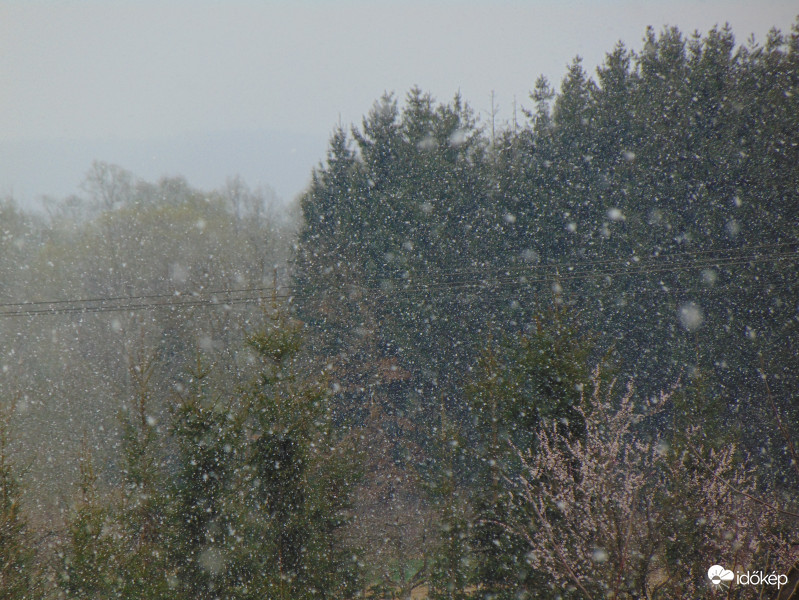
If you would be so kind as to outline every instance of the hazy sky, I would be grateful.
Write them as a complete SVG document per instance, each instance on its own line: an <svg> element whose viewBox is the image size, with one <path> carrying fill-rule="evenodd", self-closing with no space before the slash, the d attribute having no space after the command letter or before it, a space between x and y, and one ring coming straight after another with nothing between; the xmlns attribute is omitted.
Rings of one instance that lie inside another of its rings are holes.
<svg viewBox="0 0 799 600"><path fill-rule="evenodd" d="M151 180L163 174L183 174L198 186L215 186L237 171L253 184L270 184L287 197L303 188L312 167L323 158L327 138L336 123L357 123L383 91L396 91L401 98L413 84L446 101L459 90L475 110L487 116L493 89L502 119L510 118L514 99L523 106L537 76L544 73L557 85L573 56L580 53L590 73L619 39L636 50L647 26L677 25L686 33L729 22L741 43L753 32L760 41L773 25L788 32L799 10L795 1L643 0L488 2L326 1L305 2L115 1L49 2L0 0L0 194L30 199L41 194L63 195L74 192L93 158L118 163Z"/></svg>

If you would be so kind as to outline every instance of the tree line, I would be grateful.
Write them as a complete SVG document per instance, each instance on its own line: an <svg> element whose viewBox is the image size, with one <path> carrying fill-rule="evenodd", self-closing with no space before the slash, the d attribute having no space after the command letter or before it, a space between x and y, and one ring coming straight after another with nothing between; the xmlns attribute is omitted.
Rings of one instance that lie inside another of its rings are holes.
<svg viewBox="0 0 799 600"><path fill-rule="evenodd" d="M2 317L4 415L0 432L0 591L6 597L399 598L424 589L430 598L713 597L705 575L710 564L788 573L795 559L797 459L791 425L797 419L797 188L799 161L799 24L787 35L773 30L763 44L736 45L729 27L687 37L675 28L647 32L639 52L616 46L592 79L575 59L557 92L541 77L522 120L487 129L460 96L445 104L414 88L401 105L392 94L378 100L359 128L335 130L326 156L300 200L300 231L268 212L267 192L250 190L239 179L212 193L199 192L178 178L145 183L119 168L96 162L85 183L85 197L50 203L49 222L4 203L0 290L4 299L106 298L256 288L264 295L253 306L225 303L202 307ZM770 587L733 589L740 598L774 593Z"/></svg>

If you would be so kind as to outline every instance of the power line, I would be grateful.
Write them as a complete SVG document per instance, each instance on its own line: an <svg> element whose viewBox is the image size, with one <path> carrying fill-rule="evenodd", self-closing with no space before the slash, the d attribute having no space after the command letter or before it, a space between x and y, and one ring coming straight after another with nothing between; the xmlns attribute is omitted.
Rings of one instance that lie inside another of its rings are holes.
<svg viewBox="0 0 799 600"><path fill-rule="evenodd" d="M677 272L712 267L731 267L755 263L780 262L799 258L799 251L779 252L746 256L741 254L746 250L783 247L796 243L765 245L743 249L704 251L679 254L697 256L711 252L723 255L671 262L670 257L654 257L636 262L628 259L537 265L529 265L513 274L507 269L501 273L470 280L414 282L412 278L380 278L381 283L404 283L406 284L386 291L380 286L368 288L356 286L365 292L388 293L399 295L421 295L444 290L482 290L513 286L532 286L538 284L570 282L589 279ZM0 317L117 312L130 312L142 310L189 308L212 306L221 307L262 303L269 297L284 299L309 299L313 294L279 293L285 286L274 286L153 294L2 303L0 307L12 310L0 310ZM624 291L650 292L687 293L677 288ZM461 275L458 270L442 270L435 274ZM717 286L700 291L723 290L727 286ZM532 278L524 274L545 271ZM353 284L343 281L342 288ZM729 284L730 288L739 288L738 284ZM150 300L167 300L158 302Z"/></svg>
<svg viewBox="0 0 799 600"><path fill-rule="evenodd" d="M434 292L440 290L489 288L510 285L531 285L545 283L556 283L602 277L611 277L676 272L719 266L727 267L760 262L778 262L799 257L799 252L787 252L768 256L752 257L734 257L722 260L695 261L654 266L633 264L632 266L621 269L615 266L604 269L584 270L564 273L554 272L542 277L532 278L522 275L517 276L509 275L486 277L470 281L436 281L429 283L408 283L404 286L391 289L393 294ZM387 283L392 279L386 279Z"/></svg>
<svg viewBox="0 0 799 600"><path fill-rule="evenodd" d="M170 298L169 302L149 302L133 304L88 306L70 306L58 307L51 304L63 304L70 301L45 302L10 304L6 306L46 306L46 308L24 309L8 311L0 311L0 316L25 316L41 314L58 314L132 311L159 308L173 308L207 306L229 306L243 304L262 303L265 299L265 292L272 292L273 297L284 299L294 298L299 299L310 297L310 294L278 294L277 291L283 286L272 287L217 290L207 293L212 298L201 298L198 294L190 298L168 294L157 294L141 296L97 298L90 301L95 303L116 300L126 300L148 298ZM492 279L483 278L477 281L441 282L412 286L391 290L395 294L420 294L443 289L465 289L493 288L511 285L531 285L539 283L551 283L605 276L649 274L659 272L683 271L708 266L698 261L675 266L671 265L657 268L643 268L624 270L606 270L572 273L535 279L499 277ZM777 255L723 261L724 266L736 265L754 262L775 262L795 257L798 253L784 253ZM245 292L261 292L257 295L233 296ZM371 288L375 292L385 292L379 288ZM217 296L228 296L221 300ZM712 263L716 266L719 261Z"/></svg>
<svg viewBox="0 0 799 600"><path fill-rule="evenodd" d="M198 297L201 295L217 295L242 292L270 291L273 287L259 287L255 288L228 289L212 290L204 290L184 292L176 291L169 293L159 293L139 295L113 296L86 298L29 301L0 303L0 308L18 306L54 305L68 303L90 303L105 302L127 300L141 300L161 298L179 298L187 296Z"/></svg>
<svg viewBox="0 0 799 600"><path fill-rule="evenodd" d="M273 298L281 300L293 300L309 296L299 296L295 294L276 294L268 299L261 295L257 296L238 298L222 303L205 300L188 301L177 303L150 303L115 306L80 307L70 307L47 309L39 309L10 312L0 312L0 317L18 317L48 315L132 312L143 310L164 309L175 309L205 307L214 307L226 309L241 305L264 304ZM663 293L671 294L702 293L713 294L726 293L732 289L740 289L740 285L734 284L725 285L702 288L658 288L648 289L640 288L624 289L620 294ZM782 289L786 286L771 283L758 286L749 286L748 290L767 290ZM557 294L568 297L575 297L579 294L574 292L564 291ZM500 285L485 286L477 283L474 287L487 288L496 288ZM385 299L390 302L391 297Z"/></svg>
<svg viewBox="0 0 799 600"><path fill-rule="evenodd" d="M568 269L578 267L604 265L655 262L666 261L683 257L698 257L711 254L727 255L752 253L762 250L799 246L799 241L755 245L738 248L718 248L652 255L646 256L634 255L628 258L600 259L587 259L571 262L549 262L532 264L528 263L510 266L502 269L511 272L520 270L537 269ZM446 273L455 275L462 274L478 274L484 272L485 266L474 266L461 268L438 270L437 273ZM712 257L705 257L705 260L712 260Z"/></svg>
<svg viewBox="0 0 799 600"><path fill-rule="evenodd" d="M749 253L764 249L791 246L799 246L799 242L786 242L782 243L756 245L741 248L700 250L640 257L609 259L584 260L573 262L516 265L501 269L506 276L519 271L554 270L571 271L578 267L591 267L599 265L642 266L650 262L666 261L683 256L699 256L711 253L719 254L723 257L717 259L709 258L701 259L712 263L726 260L723 255ZM63 299L43 300L0 303L0 308L66 304L113 302L118 301L146 300L164 298L183 298L187 296L194 298L209 296L242 293L271 293L275 286L261 286L246 288L228 288L205 290L201 289L182 292L178 290L167 293L159 293ZM469 268L436 269L435 275L483 274L486 267L467 267ZM379 281L404 280L400 277L380 277Z"/></svg>

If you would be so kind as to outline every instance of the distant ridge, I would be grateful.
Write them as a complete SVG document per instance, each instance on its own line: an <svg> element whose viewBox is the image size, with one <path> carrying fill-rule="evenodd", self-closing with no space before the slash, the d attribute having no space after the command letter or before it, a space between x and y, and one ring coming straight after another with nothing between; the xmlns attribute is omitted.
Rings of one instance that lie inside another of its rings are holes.
<svg viewBox="0 0 799 600"><path fill-rule="evenodd" d="M283 201L289 201L301 193L310 178L311 169L324 159L328 136L285 131L257 130L252 131L198 132L163 138L137 140L118 138L91 140L60 138L41 140L10 141L0 140L0 196L10 196L26 207L33 205L44 195L59 198L80 193L80 185L94 160L115 164L150 182L164 176L184 176L192 186L202 189L212 189L221 186L229 176L240 175L250 187L268 186L274 189Z"/></svg>

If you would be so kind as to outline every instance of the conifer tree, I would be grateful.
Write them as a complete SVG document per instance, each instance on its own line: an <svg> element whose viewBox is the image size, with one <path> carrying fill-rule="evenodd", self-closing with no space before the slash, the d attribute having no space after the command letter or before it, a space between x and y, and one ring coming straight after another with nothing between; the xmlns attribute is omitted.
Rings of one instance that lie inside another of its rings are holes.
<svg viewBox="0 0 799 600"><path fill-rule="evenodd" d="M32 563L34 555L26 521L21 509L20 500L20 485L15 472L10 450L11 408L5 405L0 405L0 597L4 600L19 600L30 597L33 581Z"/></svg>
<svg viewBox="0 0 799 600"><path fill-rule="evenodd" d="M169 564L167 525L170 502L168 475L165 471L161 433L150 381L155 365L155 359L142 357L129 367L132 396L121 416L123 453L121 473L123 488L122 499L116 508L118 525L126 545L121 564L123 584L122 593L125 598L153 599L171 597L174 593L170 586L170 579L174 585L172 569Z"/></svg>
<svg viewBox="0 0 799 600"><path fill-rule="evenodd" d="M97 598L108 598L118 595L123 583L120 562L122 558L122 548L120 544L120 533L115 525L111 511L99 494L91 452L84 438L79 461L79 491L68 528L67 544L64 550L63 564L59 576L59 582L68 599L91 600Z"/></svg>
<svg viewBox="0 0 799 600"><path fill-rule="evenodd" d="M465 457L463 439L459 434L451 418L447 414L444 402L442 402L437 449L437 460L434 465L434 479L429 487L438 511L438 532L430 567L429 598L436 600L463 600L467 597L467 590L472 578L473 559L470 541L470 525L467 501L465 490L457 475L464 470Z"/></svg>
<svg viewBox="0 0 799 600"><path fill-rule="evenodd" d="M359 476L351 439L334 432L327 385L303 374L315 366L303 362L301 325L273 306L273 314L266 318L266 324L248 337L248 344L257 354L263 366L259 376L245 391L243 402L246 418L243 423L247 446L242 458L243 486L247 490L245 504L240 505L245 551L241 561L252 580L246 584L246 597L283 599L342 598L353 595L359 586L357 555L343 543L343 529L348 521L352 492Z"/></svg>
<svg viewBox="0 0 799 600"><path fill-rule="evenodd" d="M239 541L235 503L235 488L242 441L239 415L232 396L220 397L211 395L209 388L210 367L199 353L190 371L186 389L176 397L171 416L171 433L176 449L176 473L172 486L169 514L169 558L179 592L193 598L210 599L229 592L233 583L229 580L236 577L235 557Z"/></svg>
<svg viewBox="0 0 799 600"><path fill-rule="evenodd" d="M518 340L495 347L490 345L481 358L476 377L467 390L469 400L468 433L472 455L473 499L474 521L472 540L477 566L476 578L478 587L502 598L513 598L523 590L529 592L542 582L540 576L530 565L524 541L501 524L525 517L524 508L516 503L507 482L518 473L521 466L515 448L523 448L535 452L537 444L535 433L542 423L551 423L569 439L578 439L584 434L584 420L576 409L583 389L590 381L588 358L593 350L590 340L579 333L573 318L561 307L537 319L536 329Z"/></svg>

